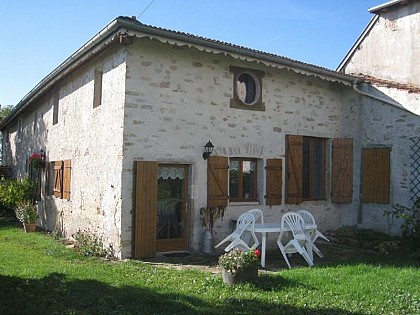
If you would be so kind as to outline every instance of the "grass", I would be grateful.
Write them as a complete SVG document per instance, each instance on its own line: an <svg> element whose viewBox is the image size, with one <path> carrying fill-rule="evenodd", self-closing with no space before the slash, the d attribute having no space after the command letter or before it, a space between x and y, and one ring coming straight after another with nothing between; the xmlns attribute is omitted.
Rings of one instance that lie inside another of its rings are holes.
<svg viewBox="0 0 420 315"><path fill-rule="evenodd" d="M131 260L117 262L80 256L74 250L68 249L48 235L37 233L25 234L20 226L0 221L0 314L226 314L420 314L420 273L415 261L405 257L383 256L383 261L360 259L354 263L324 265L312 268L297 268L275 272L261 272L257 283L230 287L224 286L220 275L191 269L177 270Z"/></svg>

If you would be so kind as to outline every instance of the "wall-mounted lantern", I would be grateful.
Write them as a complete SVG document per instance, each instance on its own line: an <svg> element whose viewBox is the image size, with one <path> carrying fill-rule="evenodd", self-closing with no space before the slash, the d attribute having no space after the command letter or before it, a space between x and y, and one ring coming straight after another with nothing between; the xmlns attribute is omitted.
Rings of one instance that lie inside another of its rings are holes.
<svg viewBox="0 0 420 315"><path fill-rule="evenodd" d="M205 152L203 154L203 159L206 160L209 158L213 151L214 146L211 142L210 139L207 144L204 146Z"/></svg>

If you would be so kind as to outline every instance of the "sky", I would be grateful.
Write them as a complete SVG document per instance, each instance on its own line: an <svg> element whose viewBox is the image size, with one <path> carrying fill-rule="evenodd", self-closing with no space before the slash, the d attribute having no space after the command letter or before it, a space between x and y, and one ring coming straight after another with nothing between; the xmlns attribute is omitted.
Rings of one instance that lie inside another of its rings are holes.
<svg viewBox="0 0 420 315"><path fill-rule="evenodd" d="M197 35L275 54L300 61L335 70L369 22L373 15L367 11L370 8L389 1L386 0L181 0L10 0L0 0L0 105L15 105L38 83L74 52L100 31L104 27L118 16L136 16L139 21L145 24Z"/></svg>

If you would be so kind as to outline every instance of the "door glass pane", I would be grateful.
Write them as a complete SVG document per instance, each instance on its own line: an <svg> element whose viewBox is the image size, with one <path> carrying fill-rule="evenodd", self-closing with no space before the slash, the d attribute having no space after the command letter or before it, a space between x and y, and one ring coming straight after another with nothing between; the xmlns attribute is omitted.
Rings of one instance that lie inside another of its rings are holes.
<svg viewBox="0 0 420 315"><path fill-rule="evenodd" d="M183 237L183 230L184 226L183 217L184 195L185 168L181 167L159 167L158 188L157 230L157 239L170 239Z"/></svg>

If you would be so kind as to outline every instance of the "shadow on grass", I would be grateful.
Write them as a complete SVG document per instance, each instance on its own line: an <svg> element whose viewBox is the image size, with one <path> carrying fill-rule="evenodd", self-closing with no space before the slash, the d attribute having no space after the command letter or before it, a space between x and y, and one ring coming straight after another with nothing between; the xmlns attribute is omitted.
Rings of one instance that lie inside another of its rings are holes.
<svg viewBox="0 0 420 315"><path fill-rule="evenodd" d="M358 314L335 309L305 309L279 304L268 304L252 299L241 299L233 297L228 298L219 304L214 304L192 296L173 293L162 293L138 286L113 287L95 280L73 280L60 273L53 273L42 279L29 279L0 275L0 313L4 315L11 314L339 314L343 315ZM267 276L262 278L259 282L259 286L268 289L281 284L278 279L274 280Z"/></svg>

